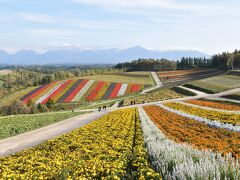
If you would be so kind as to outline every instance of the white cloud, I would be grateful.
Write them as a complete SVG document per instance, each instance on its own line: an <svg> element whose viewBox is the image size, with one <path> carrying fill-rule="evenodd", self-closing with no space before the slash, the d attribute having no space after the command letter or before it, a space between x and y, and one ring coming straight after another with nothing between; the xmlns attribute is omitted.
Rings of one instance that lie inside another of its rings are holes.
<svg viewBox="0 0 240 180"><path fill-rule="evenodd" d="M57 16L59 17L49 15L47 14L40 14L28 12L21 12L16 14L17 16L26 21L32 22L35 23L44 23L57 24L61 25L64 24L69 27L70 27L75 30L81 30L85 29L92 30L118 30L131 31L135 31L139 29L140 28L144 27L142 23L140 22L134 22L126 20L93 20L81 19L77 17L65 17ZM52 31L46 32L45 30L41 29L37 32L40 33L50 33L50 35ZM1 22L1 18L0 16L0 20Z"/></svg>
<svg viewBox="0 0 240 180"><path fill-rule="evenodd" d="M39 23L54 23L55 21L55 19L45 14L27 13L29 12L20 12L22 13L17 13L17 15L27 21Z"/></svg>
<svg viewBox="0 0 240 180"><path fill-rule="evenodd" d="M59 37L59 36L63 37L61 36L66 36L81 35L82 33L82 32L77 30L73 30L67 29L68 30L58 29L53 29L47 28L49 29L45 28L47 29L31 29L27 30L27 33L34 35L41 36L51 36L49 37L55 36Z"/></svg>
<svg viewBox="0 0 240 180"><path fill-rule="evenodd" d="M126 8L133 9L146 9L150 8L153 9L157 9L161 8L163 9L182 10L194 10L206 8L207 6L201 4L185 3L180 3L176 1L172 0L118 0L120 1L112 0L71 0L69 1L87 4L95 5L106 8L111 9L122 9Z"/></svg>

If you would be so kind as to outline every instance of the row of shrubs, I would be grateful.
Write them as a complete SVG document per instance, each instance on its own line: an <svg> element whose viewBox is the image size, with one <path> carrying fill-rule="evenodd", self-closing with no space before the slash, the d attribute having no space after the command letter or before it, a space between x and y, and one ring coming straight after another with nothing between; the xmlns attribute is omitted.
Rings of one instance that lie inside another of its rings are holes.
<svg viewBox="0 0 240 180"><path fill-rule="evenodd" d="M225 98L236 100L240 100L240 95L236 94L234 94L230 95L222 96Z"/></svg>

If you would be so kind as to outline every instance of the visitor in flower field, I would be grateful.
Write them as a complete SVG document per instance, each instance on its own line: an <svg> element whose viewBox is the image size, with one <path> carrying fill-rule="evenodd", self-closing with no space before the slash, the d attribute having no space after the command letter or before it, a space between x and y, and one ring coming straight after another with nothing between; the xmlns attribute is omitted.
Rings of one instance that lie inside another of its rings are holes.
<svg viewBox="0 0 240 180"><path fill-rule="evenodd" d="M100 108L99 106L98 111L101 112L101 107Z"/></svg>

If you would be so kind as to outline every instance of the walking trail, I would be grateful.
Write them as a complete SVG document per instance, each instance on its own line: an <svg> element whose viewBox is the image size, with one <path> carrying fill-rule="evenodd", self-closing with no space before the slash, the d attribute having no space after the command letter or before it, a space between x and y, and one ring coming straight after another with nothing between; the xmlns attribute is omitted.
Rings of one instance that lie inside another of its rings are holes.
<svg viewBox="0 0 240 180"><path fill-rule="evenodd" d="M12 137L1 140L0 141L0 156L4 156L9 155L24 149L32 147L43 142L47 140L61 135L69 132L75 129L83 126L101 117L109 112L109 110L105 110L105 111L98 112L94 112L74 117L68 119L48 126L41 128L22 134Z"/></svg>
<svg viewBox="0 0 240 180"><path fill-rule="evenodd" d="M163 84L156 73L157 72L151 72L151 75L155 83L155 86L144 90L140 93L145 94L156 89L163 87Z"/></svg>

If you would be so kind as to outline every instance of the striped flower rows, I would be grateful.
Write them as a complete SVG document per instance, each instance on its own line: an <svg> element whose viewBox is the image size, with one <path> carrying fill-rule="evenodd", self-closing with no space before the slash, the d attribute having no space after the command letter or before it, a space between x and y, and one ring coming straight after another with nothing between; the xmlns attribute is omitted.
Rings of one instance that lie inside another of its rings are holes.
<svg viewBox="0 0 240 180"><path fill-rule="evenodd" d="M37 104L41 103L42 104L46 103L50 97L54 95L54 94L64 83L65 82L61 83L56 86L55 86L51 89L45 94L43 95L45 96L43 96L36 101Z"/></svg>
<svg viewBox="0 0 240 180"><path fill-rule="evenodd" d="M105 82L102 81L98 83L97 86L90 94L87 98L87 100L94 100L96 97L98 93L102 88L104 86Z"/></svg>
<svg viewBox="0 0 240 180"><path fill-rule="evenodd" d="M174 113L183 117L190 118L195 120L206 124L212 127L216 128L220 128L232 131L239 132L240 132L240 126L235 126L231 124L227 123L224 123L220 121L214 120L212 120L198 116L189 114L181 111L179 110L177 110L171 107L169 107L165 104L163 104L159 103L158 106L167 111Z"/></svg>
<svg viewBox="0 0 240 180"><path fill-rule="evenodd" d="M175 102L169 102L164 104L166 105L166 106L172 109L188 114L195 116L197 116L208 119L212 121L215 121L220 122L224 124L231 124L235 126L239 126L240 120L240 114L236 113L220 111L221 110L215 111L217 110L211 110L203 107L197 107L192 105L188 105L183 103Z"/></svg>
<svg viewBox="0 0 240 180"><path fill-rule="evenodd" d="M164 179L174 179L172 180L181 179L240 179L239 168L239 163L229 154L224 157L219 153L208 150L199 150L188 144L184 143L179 143L171 139L160 129L151 120L143 109L139 107L139 112L143 134L144 134L145 145L150 156L150 162L152 162L152 165L156 171L161 173ZM163 118L167 120L170 118Z"/></svg>
<svg viewBox="0 0 240 180"><path fill-rule="evenodd" d="M53 82L49 84L39 87L35 89L31 92L22 97L20 100L27 104L30 100L37 104L41 103L42 104L46 104L50 99L57 103L65 103L76 102L81 100L94 101L92 100L108 99L115 98L129 94L138 92L144 88L144 85L133 84L111 83L103 81L99 81L84 79L73 79L60 82Z"/></svg>

